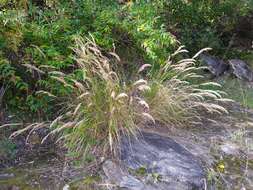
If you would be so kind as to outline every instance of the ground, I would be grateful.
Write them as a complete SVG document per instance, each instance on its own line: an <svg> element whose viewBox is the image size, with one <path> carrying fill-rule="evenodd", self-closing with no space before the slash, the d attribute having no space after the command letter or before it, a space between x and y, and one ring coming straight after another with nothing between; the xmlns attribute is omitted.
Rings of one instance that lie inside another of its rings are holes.
<svg viewBox="0 0 253 190"><path fill-rule="evenodd" d="M240 189L244 187L247 189L253 189L253 149L252 145L253 125L253 110L243 108L237 103L226 105L230 111L230 114L216 117L205 121L201 124L194 127L175 128L172 126L164 126L157 124L154 126L147 125L144 131L155 133L164 136L168 136L184 147L198 159L204 166L207 176L207 184L213 184L220 189ZM31 157L13 168L0 171L0 183L2 187L18 187L21 189L25 187L42 188L54 187L57 188L65 186L67 184L80 190L102 183L100 177L95 177L99 174L92 173L95 175L87 175L91 170L66 162L55 154L48 154L46 150L43 154ZM26 154L31 156L32 152ZM102 171L98 172L103 176ZM95 186L98 188L102 186Z"/></svg>

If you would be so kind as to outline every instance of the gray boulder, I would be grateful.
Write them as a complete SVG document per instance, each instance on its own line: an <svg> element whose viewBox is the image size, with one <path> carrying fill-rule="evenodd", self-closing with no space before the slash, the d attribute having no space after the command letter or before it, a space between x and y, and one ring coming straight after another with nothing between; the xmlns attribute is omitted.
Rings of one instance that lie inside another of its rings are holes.
<svg viewBox="0 0 253 190"><path fill-rule="evenodd" d="M220 144L220 149L221 153L225 155L226 156L240 156L241 154L240 148L237 144L229 142L227 142L223 143L221 146Z"/></svg>
<svg viewBox="0 0 253 190"><path fill-rule="evenodd" d="M133 190L140 190L144 189L144 185L141 181L130 175L120 167L117 163L110 160L107 160L103 165L103 170L107 178L108 182L108 184L112 184L110 189L113 189L114 186L116 186L120 188L125 188ZM110 185L108 186L109 188L110 186Z"/></svg>
<svg viewBox="0 0 253 190"><path fill-rule="evenodd" d="M201 54L200 57L201 61L207 65L209 71L215 76L219 76L223 74L224 72L229 70L229 65L224 62L224 61L214 57L203 54Z"/></svg>
<svg viewBox="0 0 253 190"><path fill-rule="evenodd" d="M233 74L238 78L244 80L251 82L253 81L253 73L249 66L243 61L238 59L232 59L228 61L232 69Z"/></svg>
<svg viewBox="0 0 253 190"><path fill-rule="evenodd" d="M12 178L16 177L15 176L13 173L5 173L1 174L0 172L0 180L4 180Z"/></svg>
<svg viewBox="0 0 253 190"><path fill-rule="evenodd" d="M205 189L205 173L203 168L198 159L189 152L183 147L172 139L171 138L152 133L142 132L138 137L122 137L120 148L121 155L120 153L121 166L108 160L103 166L104 172L109 181L121 188L131 190L197 190ZM135 177L127 172L129 169L136 171L143 167L146 169L147 175L146 177ZM159 180L155 180L151 183L147 178L147 176L155 176L159 176Z"/></svg>

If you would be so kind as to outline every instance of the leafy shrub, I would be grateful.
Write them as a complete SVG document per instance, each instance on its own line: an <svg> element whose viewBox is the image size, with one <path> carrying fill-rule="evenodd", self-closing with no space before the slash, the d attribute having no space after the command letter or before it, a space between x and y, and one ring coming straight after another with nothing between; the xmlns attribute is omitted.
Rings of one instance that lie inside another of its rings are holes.
<svg viewBox="0 0 253 190"><path fill-rule="evenodd" d="M27 13L26 12L23 8L17 9L6 7L8 8L2 9L0 11L0 22L1 26L0 33L1 34L0 38L1 46L0 44L1 50L2 52L2 48L6 48L15 52L17 52L20 45L23 39L23 35L22 30L24 26L24 23L26 20Z"/></svg>
<svg viewBox="0 0 253 190"><path fill-rule="evenodd" d="M202 1L192 1L177 0L173 1L167 1L165 4L165 15L167 22L168 29L178 37L179 41L183 42L192 52L197 51L205 47L210 47L214 49L217 53L223 54L225 49L228 45L229 41L231 40L232 34L235 30L238 24L239 20L238 18L249 13L252 9L252 1L248 0L239 1L235 0L230 0L214 1L210 0ZM230 39L222 38L222 37L225 33L229 33Z"/></svg>
<svg viewBox="0 0 253 190"><path fill-rule="evenodd" d="M0 141L0 159L1 163L0 166L3 162L4 165L4 160L8 159L7 158L11 159L14 158L14 157L16 153L16 144L13 143L13 142L6 138L1 138Z"/></svg>
<svg viewBox="0 0 253 190"><path fill-rule="evenodd" d="M166 60L168 52L172 52L176 45L176 41L172 35L166 31L163 21L160 17L160 9L162 11L163 1L156 1L148 2L141 0L142 1L130 2L124 5L120 6L114 1L109 4L105 4L101 10L93 24L94 30L96 31L92 33L95 38L97 43L101 46L107 48L112 48L114 43L118 45L121 43L129 43L125 40L128 40L134 43L135 47L140 53L144 55L146 59L154 63L159 64ZM101 6L97 0L95 4L96 8ZM127 35L129 39L125 39Z"/></svg>
<svg viewBox="0 0 253 190"><path fill-rule="evenodd" d="M65 0L29 1L25 0L19 1L1 1L0 22L1 26L0 31L0 84L8 87L4 99L5 107L17 114L22 113L29 113L30 118L51 119L59 107L55 98L44 93L37 93L37 91L46 91L59 97L68 96L72 88L66 88L46 74L48 72L40 73L45 67L64 72L72 77L80 77L81 73L72 58L74 54L70 48L76 35L86 36L89 32L94 36L96 43L106 51L111 51L116 47L121 47L117 52L122 58L127 59L131 56L141 57L141 63L128 61L126 69L122 69L126 76L131 76L143 62L151 64L150 77L155 77L156 73L162 68L168 57L179 44L175 36L193 52L205 47L212 47L223 53L227 40L222 40L220 36L224 32L230 32L236 24L238 15L246 15L250 9L250 1L241 1L237 5L237 1L221 1L217 6L210 1L189 1L177 0L173 1L157 0L152 1L140 0L122 4L114 0L79 0L69 1ZM127 54L128 47L132 51Z"/></svg>
<svg viewBox="0 0 253 190"><path fill-rule="evenodd" d="M160 16L160 11L163 10L163 1L156 1L147 3L146 1L139 1L126 6L122 8L126 11L126 16L124 19L122 27L131 34L139 46L143 48L147 56L152 62L160 64L166 60L168 53L172 53L174 49L176 44L176 40L171 34L166 31L166 28Z"/></svg>
<svg viewBox="0 0 253 190"><path fill-rule="evenodd" d="M50 66L62 71L69 72L75 71L73 58L73 53L70 48L72 46L74 36L79 35L93 34L97 44L109 51L116 45L132 42L131 46L136 50L138 55L145 58L147 61L160 64L166 59L168 51L172 51L174 44L174 38L167 32L162 24L162 20L158 17L161 4L159 1L148 3L145 1L140 1L125 5L120 5L116 0L105 1L98 0L94 1L89 0L63 1L44 1L34 2L23 0L25 1L14 1L2 3L3 9L0 13L0 22L2 26L0 30L0 45L1 59L6 62L5 66L12 68L13 76L18 79L18 83L22 90L15 85L9 87L5 97L6 107L17 113L21 113L18 110L29 112L37 116L49 115L55 111L51 105L52 99L34 94L39 90L47 90L54 93L62 95L66 89L60 89L58 83L32 69L31 72L27 72L26 65L30 65L38 68L42 65ZM2 77L0 82L4 83L9 79ZM47 111L42 109L47 107ZM24 87L26 88L24 93Z"/></svg>
<svg viewBox="0 0 253 190"><path fill-rule="evenodd" d="M49 102L53 100L44 96L39 96L35 94L38 89L49 89L54 92L57 88L59 94L63 93L64 89L59 89L59 85L53 81L46 78L44 74L42 74L37 71L27 67L27 66L38 67L45 64L51 67L55 67L58 69L67 69L73 62L72 55L72 51L68 48L71 43L72 36L76 31L70 33L71 23L69 21L69 16L64 9L65 3L55 12L46 7L42 10L37 9L37 5L30 3L26 3L27 7L21 6L15 2L6 5L6 8L0 12L0 22L2 26L0 30L0 55L0 63L1 61L0 70L1 74L0 83L5 86L8 86L4 101L9 110L18 113L22 110L22 112L28 112L37 117L45 116L46 117L53 112L53 108ZM49 18L53 22L47 22Z"/></svg>

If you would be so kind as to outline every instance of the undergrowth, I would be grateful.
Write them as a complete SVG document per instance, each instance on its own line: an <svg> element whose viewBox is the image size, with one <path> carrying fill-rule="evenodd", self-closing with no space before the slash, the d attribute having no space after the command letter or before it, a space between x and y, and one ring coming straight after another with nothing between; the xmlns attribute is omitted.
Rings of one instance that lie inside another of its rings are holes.
<svg viewBox="0 0 253 190"><path fill-rule="evenodd" d="M128 59L124 53L130 48L143 62L152 64L151 75L159 69L160 65L164 63L169 55L175 50L180 42L184 44L193 52L206 47L212 47L219 54L224 55L224 50L232 55L234 51L227 49L231 37L240 19L248 15L252 9L252 2L247 0L238 2L228 0L215 4L210 1L186 1L180 0L172 1L156 0L152 1L140 0L119 3L119 1L113 0L104 1L100 0L76 0L72 1L62 0L33 1L25 0L19 1L0 1L0 78L1 88L5 90L4 101L1 109L14 113L24 119L23 112L29 121L34 118L51 119L58 107L53 106L56 102L50 97L36 94L36 91L48 89L58 95L68 95L67 91L45 75L36 71L27 72L27 64L37 67L46 66L69 73L75 73L73 54L70 48L76 35L86 36L89 32L94 36L96 43L107 51L112 51L115 46L122 48L119 52L123 58ZM128 62L128 67L137 68L142 64ZM136 72L132 70L123 72Z"/></svg>
<svg viewBox="0 0 253 190"><path fill-rule="evenodd" d="M238 54L238 49L231 47L230 43L234 43L234 38L243 35L243 38L251 38L244 34L240 34L240 23L244 21L247 17L246 16L252 14L253 5L253 1L244 0L240 1L234 0L229 0L215 1L211 0L201 1L191 1L175 0L173 1L167 1L165 4L166 9L172 11L165 11L164 16L166 19L168 30L177 36L180 42L182 42L193 52L197 51L205 47L209 47L213 48L216 54L220 56L233 56L234 54Z"/></svg>
<svg viewBox="0 0 253 190"><path fill-rule="evenodd" d="M177 51L170 56L168 60L164 63L151 81L151 90L146 93L147 101L150 106L152 116L163 123L169 124L172 126L185 126L198 123L202 121L203 117L205 117L209 114L216 114L227 113L227 110L223 107L219 105L222 102L232 101L232 100L223 98L224 92L218 89L222 86L213 82L201 82L203 78L199 71L203 70L206 67L196 67L197 60L195 59L203 52L210 49L207 48L200 51L191 58L178 59L178 56L182 58L182 54L189 53L182 45Z"/></svg>
<svg viewBox="0 0 253 190"><path fill-rule="evenodd" d="M57 135L59 138L58 142L63 143L73 155L78 157L90 154L97 156L106 155L117 155L117 150L121 135L135 136L146 123L151 122L155 126L156 120L167 126L171 125L176 126L186 126L197 122L201 122L203 117L207 117L207 114L218 114L227 113L226 109L218 104L230 100L222 98L223 92L218 90L209 90L204 87L211 86L220 86L214 82L204 83L198 83L194 84L193 79L202 77L196 73L203 68L197 68L194 64L198 55L202 53L205 49L199 52L192 58L178 59L180 54L187 53L187 51L181 47L173 54L169 58L151 78L147 71L152 66L148 64L142 65L138 71L137 78L126 81L117 72L117 68L120 67L120 59L115 52L103 53L102 49L97 46L93 38L84 40L78 37L74 50L75 54L76 66L79 70L79 77L77 80L73 75L69 75L51 68L46 68L50 78L56 81L69 90L68 96L56 96L50 92L46 91L39 91L36 93L41 93L56 98L61 104L61 111L57 117L51 122L34 123L21 130L14 132L10 137L14 137L28 130L30 135L35 130L42 127L49 127L52 131L42 140L42 144L50 135Z"/></svg>
<svg viewBox="0 0 253 190"><path fill-rule="evenodd" d="M67 147L73 152L79 153L84 151L88 151L88 147L98 143L102 146L104 146L106 151L110 147L111 152L116 153L115 146L119 142L121 133L124 133L130 135L135 135L138 130L138 124L141 123L142 119L154 120L148 112L148 106L142 96L143 92L149 89L149 87L146 80L140 79L132 82L126 86L126 82L122 81L120 77L112 68L111 60L102 54L100 48L95 44L94 39L84 41L81 39L77 39L77 46L74 50L76 54L76 59L78 66L83 74L83 78L80 82L72 79L68 80L64 79L64 74L59 74L62 76L53 77L57 80L70 87L73 89L69 99L64 107L68 111L56 118L50 126L53 127L58 126L52 133L64 131L62 136L67 144ZM118 60L120 61L119 57L113 52L108 53ZM59 121L65 123L59 126ZM66 129L71 132L65 133Z"/></svg>
<svg viewBox="0 0 253 190"><path fill-rule="evenodd" d="M240 18L247 17L251 10L251 1L234 1L224 0L216 4L212 1L191 1L177 0L173 1L157 0L151 1L141 0L122 2L111 0L106 1L98 0L75 0L71 1L63 0L31 1L27 0L17 1L0 1L0 55L1 113L7 111L19 115L22 120L36 122L14 133L12 138L23 132L30 130L29 134L35 130L49 125L52 130L49 135L59 135L59 142L64 143L67 148L79 156L92 150L93 154L110 151L114 156L117 152L115 148L119 142L121 134L135 135L146 121L152 122L159 121L165 125L184 126L200 122L206 113L220 114L228 111L218 103L231 100L222 98L223 92L219 90L220 86L215 83L202 83L199 71L203 67L198 67L197 58L206 48L192 57L192 53L205 47L211 47L215 49L217 54L229 56L233 54L229 47L230 36L235 30ZM90 40L76 40L76 36L87 36L91 33L94 38ZM129 55L139 57L138 62L130 61ZM186 44L190 51L185 50L179 43ZM118 54L126 61L123 66ZM73 43L78 44L72 51Z"/></svg>

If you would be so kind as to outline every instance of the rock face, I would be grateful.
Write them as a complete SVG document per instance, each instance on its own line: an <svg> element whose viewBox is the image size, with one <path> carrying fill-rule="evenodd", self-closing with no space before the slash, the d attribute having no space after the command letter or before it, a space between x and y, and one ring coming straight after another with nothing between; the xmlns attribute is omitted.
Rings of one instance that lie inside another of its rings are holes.
<svg viewBox="0 0 253 190"><path fill-rule="evenodd" d="M200 57L203 62L207 65L209 70L214 76L218 76L222 75L225 71L229 70L229 65L224 62L224 61L211 56L206 55L202 54L201 53Z"/></svg>
<svg viewBox="0 0 253 190"><path fill-rule="evenodd" d="M12 173L8 174L8 173L4 174L0 174L0 180L4 180L15 177L16 176Z"/></svg>
<svg viewBox="0 0 253 190"><path fill-rule="evenodd" d="M253 72L249 66L243 61L238 59L234 59L228 60L228 63L227 63L220 59L210 56L203 54L201 55L200 56L201 60L208 66L208 70L215 76L220 76L225 73L223 72L230 71L238 78L242 80L247 80L245 81L252 82L253 80Z"/></svg>
<svg viewBox="0 0 253 190"><path fill-rule="evenodd" d="M237 145L236 144L227 142L228 143L225 143L221 145L220 144L220 149L221 153L222 153L227 156L240 156L240 147Z"/></svg>
<svg viewBox="0 0 253 190"><path fill-rule="evenodd" d="M103 165L103 170L105 174L108 178L109 179L109 183L112 183L116 185L121 188L127 188L133 190L140 190L144 189L144 185L141 181L130 175L124 172L121 167L114 162L110 160L107 160Z"/></svg>
<svg viewBox="0 0 253 190"><path fill-rule="evenodd" d="M173 140L167 137L164 137L157 134L144 132L136 138L129 138L123 137L120 148L121 155L120 159L121 159L122 166L120 167L116 164L110 161L105 162L103 169L108 179L119 187L131 190L190 190L194 189L195 190L204 189L205 175L203 168L195 157L183 147ZM142 178L137 178L125 171L129 169L135 171L144 167L146 170L146 177ZM155 176L159 178L158 182L151 182L147 179L147 176ZM124 168L126 169L119 169Z"/></svg>
<svg viewBox="0 0 253 190"><path fill-rule="evenodd" d="M253 73L251 69L249 67L244 61L237 59L233 59L229 60L229 63L232 69L233 74L238 78L244 80L251 82L253 81Z"/></svg>

